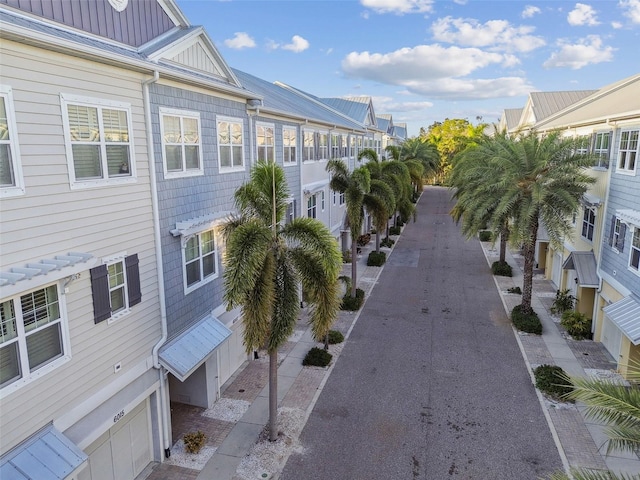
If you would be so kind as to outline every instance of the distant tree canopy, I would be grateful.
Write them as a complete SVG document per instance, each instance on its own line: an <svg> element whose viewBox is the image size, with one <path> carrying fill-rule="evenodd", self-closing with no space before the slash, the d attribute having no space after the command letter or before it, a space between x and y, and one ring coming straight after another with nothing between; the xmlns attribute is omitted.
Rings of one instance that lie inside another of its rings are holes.
<svg viewBox="0 0 640 480"><path fill-rule="evenodd" d="M455 156L466 148L471 143L481 136L487 124L482 122L475 126L465 119L447 119L441 122L435 122L426 129L421 126L419 137L436 146L440 157L440 170L438 174L438 182L446 184L452 167L452 162Z"/></svg>

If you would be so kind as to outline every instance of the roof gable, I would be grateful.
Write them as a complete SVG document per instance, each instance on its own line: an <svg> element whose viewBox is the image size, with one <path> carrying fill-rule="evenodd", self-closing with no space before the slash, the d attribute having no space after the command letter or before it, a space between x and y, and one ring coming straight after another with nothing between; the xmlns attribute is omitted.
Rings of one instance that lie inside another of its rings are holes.
<svg viewBox="0 0 640 480"><path fill-rule="evenodd" d="M364 125L367 126L377 127L376 115L375 114L371 97L365 96L361 97L326 98L321 98L319 100Z"/></svg>

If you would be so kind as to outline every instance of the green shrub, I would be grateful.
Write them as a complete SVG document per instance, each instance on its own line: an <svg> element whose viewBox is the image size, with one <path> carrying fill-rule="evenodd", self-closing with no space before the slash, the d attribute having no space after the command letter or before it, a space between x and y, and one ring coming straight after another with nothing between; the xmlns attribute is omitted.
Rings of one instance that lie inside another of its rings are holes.
<svg viewBox="0 0 640 480"><path fill-rule="evenodd" d="M389 228L389 234L392 235L400 235L401 231L401 227L397 226L393 226Z"/></svg>
<svg viewBox="0 0 640 480"><path fill-rule="evenodd" d="M370 251L367 261L367 266L381 266L385 263L386 259L386 253L381 251L381 252L372 251L371 253Z"/></svg>
<svg viewBox="0 0 640 480"><path fill-rule="evenodd" d="M591 329L592 325L592 320L588 318L585 314L574 311L565 311L562 315L561 324L574 339L589 339L592 335Z"/></svg>
<svg viewBox="0 0 640 480"><path fill-rule="evenodd" d="M183 439L186 451L189 453L197 454L202 448L205 444L206 440L206 435L202 431L198 430L198 431L192 433L188 433L184 435Z"/></svg>
<svg viewBox="0 0 640 480"><path fill-rule="evenodd" d="M516 287L510 287L507 291L508 293L517 294L522 294L521 288L518 286L514 286Z"/></svg>
<svg viewBox="0 0 640 480"><path fill-rule="evenodd" d="M492 240L492 235L491 231L483 230L478 232L478 234L480 241L487 242Z"/></svg>
<svg viewBox="0 0 640 480"><path fill-rule="evenodd" d="M350 293L350 289L348 289L342 300L341 310L352 311L356 311L360 309L364 301L364 292L361 288L356 288L356 297L351 297Z"/></svg>
<svg viewBox="0 0 640 480"><path fill-rule="evenodd" d="M563 369L557 365L541 365L534 369L534 375L536 382L536 387L544 393L557 400L566 400L562 397L573 390L573 388L562 375L566 375Z"/></svg>
<svg viewBox="0 0 640 480"><path fill-rule="evenodd" d="M346 250L342 252L343 263L351 263L352 256L352 252L350 250Z"/></svg>
<svg viewBox="0 0 640 480"><path fill-rule="evenodd" d="M328 343L331 344L338 344L343 342L344 340L344 336L340 331L334 330L330 330L328 334Z"/></svg>
<svg viewBox="0 0 640 480"><path fill-rule="evenodd" d="M390 248L394 246L395 240L394 240L389 237L385 237L385 238L381 240L380 244L382 247L386 247Z"/></svg>
<svg viewBox="0 0 640 480"><path fill-rule="evenodd" d="M561 314L569 310L573 310L574 306L575 297L568 292L570 292L569 288L564 290L556 290L556 296L550 309L552 313L556 313Z"/></svg>
<svg viewBox="0 0 640 480"><path fill-rule="evenodd" d="M304 366L311 366L326 367L331 362L332 356L329 352L323 349L324 348L313 347L306 355L302 362Z"/></svg>
<svg viewBox="0 0 640 480"><path fill-rule="evenodd" d="M492 264L491 268L493 275L501 276L512 277L512 267L506 262L497 261Z"/></svg>
<svg viewBox="0 0 640 480"><path fill-rule="evenodd" d="M540 335L542 332L542 325L538 316L534 311L529 314L522 312L522 305L516 305L511 312L511 319L516 329L523 332L536 334Z"/></svg>

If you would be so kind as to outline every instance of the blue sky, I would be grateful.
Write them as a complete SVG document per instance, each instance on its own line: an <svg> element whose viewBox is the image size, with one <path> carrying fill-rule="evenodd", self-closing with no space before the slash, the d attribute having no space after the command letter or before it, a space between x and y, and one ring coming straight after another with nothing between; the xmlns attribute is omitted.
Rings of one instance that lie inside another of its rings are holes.
<svg viewBox="0 0 640 480"><path fill-rule="evenodd" d="M203 25L228 65L269 81L280 81L321 97L372 96L376 114L391 113L395 122L407 122L409 136L417 135L420 128L448 118L466 118L475 123L477 115L487 122L497 121L504 109L523 107L529 92L596 89L640 72L640 0L572 1L460 0L176 0L192 25Z"/></svg>

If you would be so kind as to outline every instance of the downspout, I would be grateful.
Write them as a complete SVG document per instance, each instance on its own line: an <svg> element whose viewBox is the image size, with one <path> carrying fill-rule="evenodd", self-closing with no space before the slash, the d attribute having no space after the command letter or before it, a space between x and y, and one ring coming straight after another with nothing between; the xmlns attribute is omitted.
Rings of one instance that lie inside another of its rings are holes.
<svg viewBox="0 0 640 480"><path fill-rule="evenodd" d="M161 325L162 331L160 340L154 345L152 352L154 367L159 371L160 397L160 405L162 420L163 447L165 458L170 458L170 443L168 426L170 421L169 416L169 410L166 399L165 372L159 361L159 349L167 341L168 333L166 311L166 301L164 287L164 278L162 262L162 255L158 199L156 169L156 164L154 152L150 104L149 86L159 80L159 73L156 69L152 78L142 82L147 136L147 150L150 161L150 173L154 230L154 235L156 262L158 278Z"/></svg>

